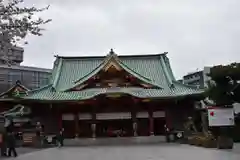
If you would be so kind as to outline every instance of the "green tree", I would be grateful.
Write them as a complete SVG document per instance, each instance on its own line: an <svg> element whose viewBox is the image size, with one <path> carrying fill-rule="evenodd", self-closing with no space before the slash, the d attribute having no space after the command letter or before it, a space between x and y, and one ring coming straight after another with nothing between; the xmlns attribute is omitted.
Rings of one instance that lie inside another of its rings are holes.
<svg viewBox="0 0 240 160"><path fill-rule="evenodd" d="M231 104L235 102L240 102L240 63L233 63L229 65L221 65L212 67L209 75L211 79L209 82L209 88L206 93L209 98L213 100L214 100L217 105L227 105Z"/></svg>
<svg viewBox="0 0 240 160"><path fill-rule="evenodd" d="M21 7L20 4L24 1L22 0L7 0L9 1L4 0L0 0L0 50L6 53L12 48L12 45L16 45L16 43L22 40L26 37L27 34L30 34L40 36L42 35L43 28L41 28L42 25L47 23L51 21L51 19L48 19L44 20L41 18L35 18L34 16L37 12L41 12L46 10L50 7L48 6L44 8L28 7Z"/></svg>

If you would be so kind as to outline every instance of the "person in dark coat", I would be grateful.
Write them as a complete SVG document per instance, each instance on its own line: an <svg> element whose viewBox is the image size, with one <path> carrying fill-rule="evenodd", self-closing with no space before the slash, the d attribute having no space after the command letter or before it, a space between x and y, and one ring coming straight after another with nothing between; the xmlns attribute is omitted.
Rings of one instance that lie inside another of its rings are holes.
<svg viewBox="0 0 240 160"><path fill-rule="evenodd" d="M57 136L58 146L61 147L65 144L63 142L64 140L63 129L61 129Z"/></svg>
<svg viewBox="0 0 240 160"><path fill-rule="evenodd" d="M39 139L40 138L42 130L42 126L40 122L37 122L36 127L36 135Z"/></svg>
<svg viewBox="0 0 240 160"><path fill-rule="evenodd" d="M17 153L15 148L16 146L16 142L15 137L13 132L12 132L8 134L7 140L8 154L9 158L12 154L13 152L14 157L17 157Z"/></svg>
<svg viewBox="0 0 240 160"><path fill-rule="evenodd" d="M167 126L165 123L164 128L166 139L167 142L170 142L170 130Z"/></svg>
<svg viewBox="0 0 240 160"><path fill-rule="evenodd" d="M1 156L7 156L7 148L6 141L7 141L6 137L6 133L3 133L2 136L1 149Z"/></svg>

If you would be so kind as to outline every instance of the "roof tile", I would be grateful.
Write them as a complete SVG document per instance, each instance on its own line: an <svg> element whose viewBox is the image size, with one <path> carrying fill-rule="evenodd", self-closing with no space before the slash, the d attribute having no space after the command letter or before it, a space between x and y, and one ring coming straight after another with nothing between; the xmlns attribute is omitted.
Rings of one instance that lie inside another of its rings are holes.
<svg viewBox="0 0 240 160"><path fill-rule="evenodd" d="M65 92L65 90L75 86L77 81L81 83L85 80L89 78L100 70L99 67L103 64L107 57L57 57L57 59L54 66L52 83L42 89L29 92L28 96L24 97L25 99L54 100L82 100L92 98L99 95L109 93L119 93L128 94L136 97L143 98L160 98L173 97L184 96L194 94L199 94L203 91L178 83L173 75L171 67L168 59L166 54L159 54L157 55L126 56L118 56L119 63L125 70L143 80L147 81L160 87L160 89L127 88L121 88L117 91L113 91L108 88L98 88L88 89L81 91L77 91Z"/></svg>

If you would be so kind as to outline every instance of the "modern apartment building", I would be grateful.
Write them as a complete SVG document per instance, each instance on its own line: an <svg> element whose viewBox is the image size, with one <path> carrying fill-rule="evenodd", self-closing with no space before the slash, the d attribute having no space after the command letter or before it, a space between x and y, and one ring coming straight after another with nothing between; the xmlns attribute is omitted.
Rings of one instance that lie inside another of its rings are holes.
<svg viewBox="0 0 240 160"><path fill-rule="evenodd" d="M24 51L22 48L18 47L13 47L6 55L2 52L0 52L0 93L1 93L7 90L15 84L18 79L25 87L26 87L30 89L35 89L40 87L41 86L48 84L48 80L50 75L51 75L51 69L47 69L34 67L24 66L20 65L23 60L23 55Z"/></svg>
<svg viewBox="0 0 240 160"><path fill-rule="evenodd" d="M210 73L210 67L204 67L204 69L203 70L189 73L187 75L183 76L183 83L188 85L197 86L199 88L207 88L208 86L208 82L210 79L211 78L207 75Z"/></svg>

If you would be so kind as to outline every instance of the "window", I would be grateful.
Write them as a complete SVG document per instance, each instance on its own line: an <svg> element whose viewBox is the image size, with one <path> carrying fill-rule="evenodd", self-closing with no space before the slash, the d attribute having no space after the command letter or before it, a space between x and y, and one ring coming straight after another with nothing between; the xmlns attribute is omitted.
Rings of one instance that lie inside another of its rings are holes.
<svg viewBox="0 0 240 160"><path fill-rule="evenodd" d="M6 79L5 74L0 74L0 82L6 81L4 80Z"/></svg>
<svg viewBox="0 0 240 160"><path fill-rule="evenodd" d="M30 76L32 76L32 80L31 84L32 88L39 88L39 84L40 86L39 81L39 72L35 72L37 71L31 73L33 74Z"/></svg>
<svg viewBox="0 0 240 160"><path fill-rule="evenodd" d="M40 85L41 86L47 85L49 82L49 78L50 74L48 73L41 72L43 73L39 73L39 77Z"/></svg>
<svg viewBox="0 0 240 160"><path fill-rule="evenodd" d="M13 84L12 85L16 83L17 80L20 80L21 82L21 71L19 70L10 70L8 74L8 80L9 84Z"/></svg>

